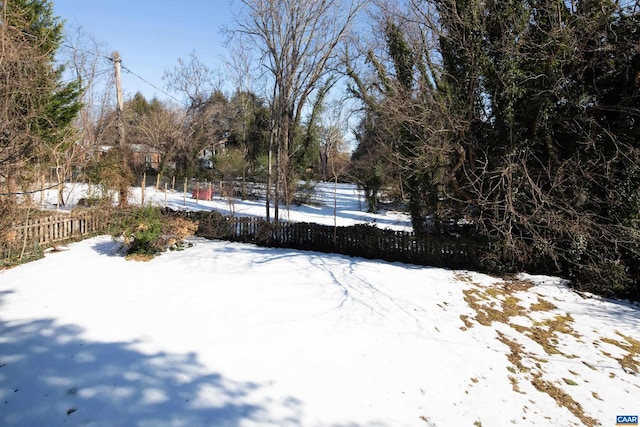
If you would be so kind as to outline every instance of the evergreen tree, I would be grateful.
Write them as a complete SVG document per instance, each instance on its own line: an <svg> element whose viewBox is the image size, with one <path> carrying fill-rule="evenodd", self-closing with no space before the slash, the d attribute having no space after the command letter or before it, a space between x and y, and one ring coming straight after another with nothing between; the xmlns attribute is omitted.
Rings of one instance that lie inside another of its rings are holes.
<svg viewBox="0 0 640 427"><path fill-rule="evenodd" d="M80 96L82 91L77 81L65 83L62 77L64 67L55 65L55 55L62 41L63 24L53 13L53 6L51 0L13 0L0 3L0 8L3 12L2 31L3 40L10 49L3 49L2 97L2 116L3 129L2 148L4 152L11 154L11 161L3 164L3 173L8 174L11 164L23 166L27 165L37 156L46 161L54 157L56 152L67 149L74 141L68 136L72 130L71 125L81 107ZM16 141L21 141L16 152Z"/></svg>
<svg viewBox="0 0 640 427"><path fill-rule="evenodd" d="M640 47L640 12L632 6L611 0L584 0L569 3L561 0L461 0L435 0L407 3L406 16L394 15L400 25L381 24L386 49L368 55L372 78L350 72L357 94L366 106L367 128L399 154L400 173L408 191L410 211L416 232L420 232L424 217L452 224L462 212L489 244L482 261L491 271L524 270L563 274L581 288L604 294L640 298ZM373 153L369 132L355 153ZM367 160L372 169L380 157Z"/></svg>
<svg viewBox="0 0 640 427"><path fill-rule="evenodd" d="M521 1L517 2L494 0L479 4L483 9L466 15L458 10L453 15L448 0L439 1L443 65L451 82L446 88L457 105L470 105L458 92L467 85L477 108L458 108L459 113L470 112L479 126L472 126L464 138L470 161L464 171L466 201L473 207L474 222L493 242L493 260L504 268L562 272L579 286L605 294L638 295L638 227L633 225L638 212L638 115L640 58L638 44L639 13L608 0L576 2L574 10L565 2L557 0Z"/></svg>

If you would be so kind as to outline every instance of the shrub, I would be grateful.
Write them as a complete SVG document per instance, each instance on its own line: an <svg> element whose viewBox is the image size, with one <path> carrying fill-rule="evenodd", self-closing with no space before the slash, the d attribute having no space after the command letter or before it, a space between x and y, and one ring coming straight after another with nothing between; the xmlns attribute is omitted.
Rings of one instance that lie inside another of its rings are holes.
<svg viewBox="0 0 640 427"><path fill-rule="evenodd" d="M298 184L293 202L295 205L300 206L304 204L309 205L316 205L320 204L315 200L315 184L311 181L306 181Z"/></svg>
<svg viewBox="0 0 640 427"><path fill-rule="evenodd" d="M140 208L125 213L115 230L114 234L123 236L128 255L134 255L153 256L170 248L172 249L181 248L183 240L187 237L194 234L198 226L195 222L183 218L164 215L159 207L150 207Z"/></svg>
<svg viewBox="0 0 640 427"><path fill-rule="evenodd" d="M199 219L198 220L199 225L197 231L197 235L210 239L227 239L231 237L231 227L227 218L223 215L215 211L210 212L194 212L190 213L190 217Z"/></svg>

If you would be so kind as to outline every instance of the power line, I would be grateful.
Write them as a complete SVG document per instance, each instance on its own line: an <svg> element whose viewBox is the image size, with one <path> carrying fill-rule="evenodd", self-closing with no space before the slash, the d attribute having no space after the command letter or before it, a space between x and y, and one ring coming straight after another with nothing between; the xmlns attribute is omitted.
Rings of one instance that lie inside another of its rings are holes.
<svg viewBox="0 0 640 427"><path fill-rule="evenodd" d="M97 72L89 77L92 78L96 78L101 76L105 74L111 73L113 71L110 67L109 69L105 69ZM68 83L79 80L78 79L78 77L69 77L60 81L62 82L60 83Z"/></svg>
<svg viewBox="0 0 640 427"><path fill-rule="evenodd" d="M101 54L97 52L91 51L77 47L72 45L66 41L62 41L60 44L61 47L64 47L73 51L81 52L88 55L92 55L96 57L108 60L113 62L114 60L112 57ZM131 74L160 92L165 95L177 102L181 104L183 103L181 101L157 86L142 77L125 66L121 63L122 69L128 73ZM29 37L36 38L36 36L30 33L20 30L17 31L24 35ZM102 72L98 73L102 75Z"/></svg>
<svg viewBox="0 0 640 427"><path fill-rule="evenodd" d="M91 55L96 57L98 58L105 59L110 61L114 60L111 57L103 55L98 52L86 50L78 47L74 46L67 42L63 42L59 45L61 46L71 50L83 53L87 55Z"/></svg>
<svg viewBox="0 0 640 427"><path fill-rule="evenodd" d="M61 182L54 184L49 187L44 188L36 190L19 192L1 193L0 192L0 196L4 196L21 195L33 194L60 186Z"/></svg>
<svg viewBox="0 0 640 427"><path fill-rule="evenodd" d="M179 103L183 103L179 100L165 91L157 87L157 86L150 82L145 79L128 68L123 64L121 64L123 70L130 74L131 74L150 86L159 91L163 94L169 97Z"/></svg>

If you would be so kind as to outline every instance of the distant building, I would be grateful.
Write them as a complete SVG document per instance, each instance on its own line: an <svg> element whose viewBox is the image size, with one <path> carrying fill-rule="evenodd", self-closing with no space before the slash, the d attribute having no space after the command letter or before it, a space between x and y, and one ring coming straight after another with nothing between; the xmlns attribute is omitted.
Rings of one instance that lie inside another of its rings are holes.
<svg viewBox="0 0 640 427"><path fill-rule="evenodd" d="M163 154L162 150L156 148L146 144L127 144L127 147L131 152L133 166L144 168L144 170L151 170L156 171L159 169ZM114 146L105 145L101 145L98 150L100 154L108 152Z"/></svg>
<svg viewBox="0 0 640 427"><path fill-rule="evenodd" d="M227 137L214 143L200 151L198 155L198 161L200 169L209 170L213 170L213 158L218 155L224 153L226 147Z"/></svg>
<svg viewBox="0 0 640 427"><path fill-rule="evenodd" d="M145 144L127 144L132 153L132 161L135 166L143 166L145 170L152 170L157 171L159 168L163 153L161 150Z"/></svg>

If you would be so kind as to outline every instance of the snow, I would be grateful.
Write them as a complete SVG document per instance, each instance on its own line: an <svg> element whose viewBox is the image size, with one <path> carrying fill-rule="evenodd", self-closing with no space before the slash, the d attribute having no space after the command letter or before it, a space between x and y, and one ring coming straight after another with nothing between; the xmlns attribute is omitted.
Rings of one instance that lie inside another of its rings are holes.
<svg viewBox="0 0 640 427"><path fill-rule="evenodd" d="M640 413L640 375L617 360L627 356L640 365L640 356L624 346L640 338L640 308L627 302L584 297L574 293L559 278L521 275L520 279L534 282L528 289L482 274L360 259L336 255L268 248L194 238L188 250L165 253L147 262L128 261L120 255L118 242L105 235L69 245L66 251L47 254L45 258L0 273L0 426L334 426L546 426L615 425L615 416ZM338 224L366 221L398 227L407 227L408 219L399 214L369 215L358 209L355 189L341 185ZM524 309L509 319L482 325L472 302L474 294L482 307L494 307L511 297ZM555 352L549 353L529 332L551 320L570 317L570 329L556 334ZM579 404L583 419L534 386L536 378L558 387ZM334 223L332 206L291 209L291 219ZM235 213L263 215L264 204L236 202ZM227 201L197 202L186 198L190 208L223 209ZM182 206L182 193L169 192L168 205ZM165 195L148 190L148 198L163 205ZM547 310L534 309L541 300L551 304ZM508 343L518 344L518 361ZM330 205L332 194L322 196Z"/></svg>
<svg viewBox="0 0 640 427"><path fill-rule="evenodd" d="M315 199L320 205L311 205L293 206L289 210L280 205L280 216L283 220L311 222L328 225L348 226L360 223L367 223L395 230L411 230L411 220L406 214L394 211L385 211L375 214L366 212L366 203L362 194L353 184L337 184L322 182L315 185ZM147 186L144 192L144 205L152 204L178 210L215 210L225 215L266 217L265 200L235 200L219 196L215 186L213 200L196 200L180 191L169 190L165 193L162 189L156 190L154 186ZM37 202L43 201L42 207L67 210L75 206L78 200L87 196L90 191L85 184L66 184L64 192L67 206L56 207L57 194L55 190L44 191L44 197L37 193L32 198ZM140 188L131 188L129 202L133 204L141 204L143 195ZM334 216L334 205L338 214ZM275 215L271 206L271 216ZM117 193L112 195L117 200Z"/></svg>

